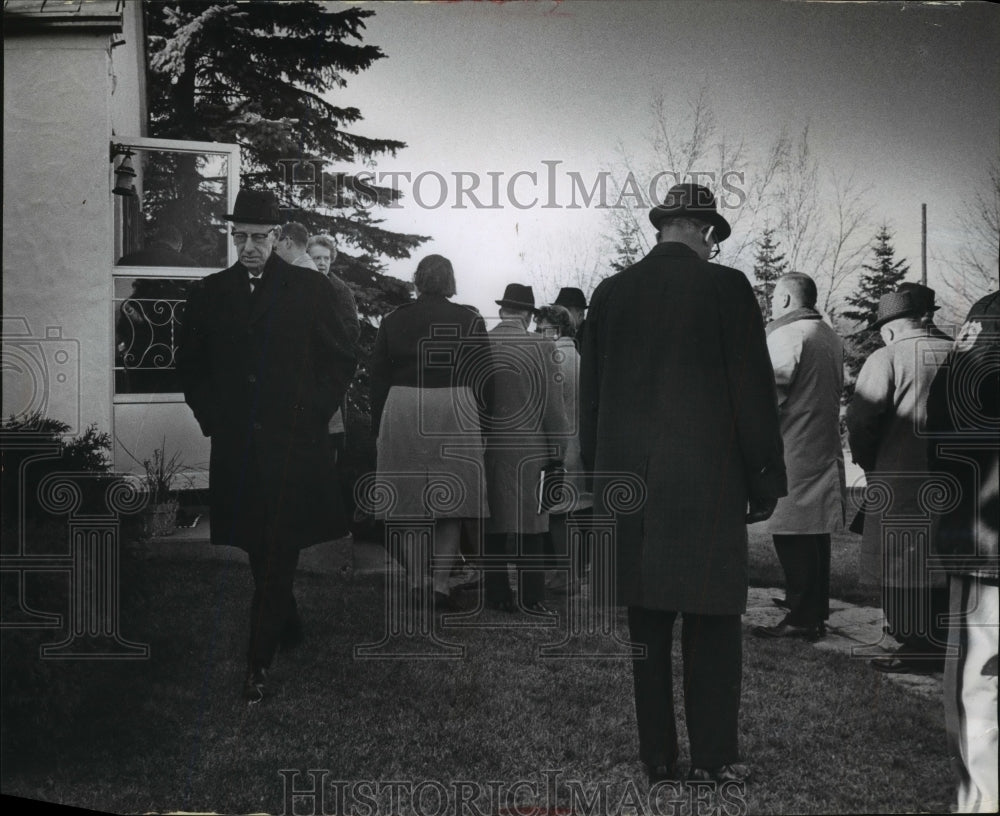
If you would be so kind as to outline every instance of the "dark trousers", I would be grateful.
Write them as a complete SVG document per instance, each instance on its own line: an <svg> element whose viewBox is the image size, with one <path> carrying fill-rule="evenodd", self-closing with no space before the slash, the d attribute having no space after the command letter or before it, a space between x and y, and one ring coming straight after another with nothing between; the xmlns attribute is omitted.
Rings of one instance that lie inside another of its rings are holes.
<svg viewBox="0 0 1000 816"><path fill-rule="evenodd" d="M682 635L681 644L685 714L690 744L691 766L699 768L715 768L739 761L738 724L742 676L742 637L740 615L700 615L682 612ZM673 765L679 759L678 739L674 713L672 664L671 657L673 626L678 612L629 607L628 618L632 642L646 647L646 657L632 660L641 761L649 765Z"/></svg>
<svg viewBox="0 0 1000 816"><path fill-rule="evenodd" d="M512 600L506 567L508 562L514 562L517 568L521 605L527 607L544 600L544 586L545 572L542 557L544 550L544 534L514 534L517 549L514 555L508 555L506 547L507 533L493 533L485 535L486 572L485 579L486 603L504 603Z"/></svg>
<svg viewBox="0 0 1000 816"><path fill-rule="evenodd" d="M247 657L248 665L252 668L262 667L269 668L285 631L297 625L298 617L297 606L293 593L293 582L299 556L298 546L289 547L287 542L273 542L269 547L263 542L249 552L251 569L255 586L251 607L250 633Z"/></svg>
<svg viewBox="0 0 1000 816"><path fill-rule="evenodd" d="M831 541L831 534L775 534L772 539L785 576L786 586L786 597L789 607L787 623L795 626L810 627L817 626L829 617L829 596Z"/></svg>
<svg viewBox="0 0 1000 816"><path fill-rule="evenodd" d="M247 661L250 668L269 668L277 651L283 633L299 625L297 607L293 592L294 577L299 557L299 541L277 526L268 509L271 504L260 481L257 466L247 467L243 507L248 523L243 528L254 531L251 539L241 543L248 554L255 587L250 609L250 631L247 652Z"/></svg>
<svg viewBox="0 0 1000 816"><path fill-rule="evenodd" d="M939 618L950 612L948 587L900 587L885 585L883 589L883 600L888 632L898 641L906 652L916 655L923 654L932 657L940 657L948 642L948 624Z"/></svg>

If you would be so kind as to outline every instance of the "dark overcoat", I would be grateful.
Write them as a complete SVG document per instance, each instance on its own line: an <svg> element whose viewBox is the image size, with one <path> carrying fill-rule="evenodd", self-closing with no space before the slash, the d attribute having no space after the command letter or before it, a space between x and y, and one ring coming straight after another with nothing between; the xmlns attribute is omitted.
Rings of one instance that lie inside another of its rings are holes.
<svg viewBox="0 0 1000 816"><path fill-rule="evenodd" d="M661 243L635 265L601 282L592 297L581 361L581 443L585 466L595 467L595 514L609 515L618 507L614 564L618 605L704 614L739 614L745 611L748 579L746 515L749 498L777 498L787 493L774 381L760 311L750 284L740 271L699 259L693 250L680 243ZM611 473L632 473L642 500L637 510L619 491L612 500L603 491Z"/></svg>
<svg viewBox="0 0 1000 816"><path fill-rule="evenodd" d="M291 266L273 252L264 267L262 288L251 297L247 269L240 263L206 277L192 288L186 305L178 362L186 398L204 434L211 437L210 502L212 544L241 546L258 531L248 528L248 476L255 475L265 494L266 517L283 540L301 547L343 535L347 528L329 446L327 423L342 400L356 366L359 325L353 297L344 283L330 280L314 270Z"/></svg>

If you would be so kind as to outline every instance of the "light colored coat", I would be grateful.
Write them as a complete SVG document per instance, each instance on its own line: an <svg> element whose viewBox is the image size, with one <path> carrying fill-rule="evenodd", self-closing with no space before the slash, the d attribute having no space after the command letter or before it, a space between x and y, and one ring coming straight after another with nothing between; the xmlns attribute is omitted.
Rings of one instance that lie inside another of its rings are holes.
<svg viewBox="0 0 1000 816"><path fill-rule="evenodd" d="M797 310L786 323L784 317L768 326L767 345L775 377L789 495L779 500L774 513L761 527L770 534L821 534L844 530L846 489L845 469L839 427L840 400L843 387L843 343L835 332L812 310Z"/></svg>
<svg viewBox="0 0 1000 816"><path fill-rule="evenodd" d="M861 579L863 583L913 587L946 585L942 574L927 571L928 548L936 527L932 496L928 491L935 481L929 471L927 451L928 440L925 426L927 397L935 375L951 348L951 341L927 335L923 328L901 333L892 344L874 351L861 369L847 416L849 442L853 458L865 471L867 483L864 527L861 556Z"/></svg>
<svg viewBox="0 0 1000 816"><path fill-rule="evenodd" d="M489 332L493 350L492 396L486 421L487 438L486 459L488 497L490 516L486 523L487 533L543 533L549 530L549 514L537 512L537 486L542 468L549 461L562 458L567 439L567 424L553 342L533 333L529 333L519 321L505 319Z"/></svg>
<svg viewBox="0 0 1000 816"><path fill-rule="evenodd" d="M571 506L557 508L555 512L570 512L591 507L593 503L593 495L586 487L579 438L579 379L580 355L572 338L560 337L555 342L556 349L554 357L559 369L563 400L570 434L565 441L564 463L567 473L567 485L573 490L573 496L577 497Z"/></svg>

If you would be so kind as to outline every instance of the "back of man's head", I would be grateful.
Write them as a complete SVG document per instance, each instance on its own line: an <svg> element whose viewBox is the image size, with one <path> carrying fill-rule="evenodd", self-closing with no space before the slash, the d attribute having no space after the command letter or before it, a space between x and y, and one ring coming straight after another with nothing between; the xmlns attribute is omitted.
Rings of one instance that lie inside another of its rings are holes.
<svg viewBox="0 0 1000 816"><path fill-rule="evenodd" d="M300 252L305 250L309 238L309 234L304 225L298 222L288 222L282 228L280 237L283 239L288 239Z"/></svg>
<svg viewBox="0 0 1000 816"><path fill-rule="evenodd" d="M798 272L791 272L781 276L777 281L775 292L783 291L790 298L791 306L795 308L815 308L818 297L817 287L813 279L806 274Z"/></svg>

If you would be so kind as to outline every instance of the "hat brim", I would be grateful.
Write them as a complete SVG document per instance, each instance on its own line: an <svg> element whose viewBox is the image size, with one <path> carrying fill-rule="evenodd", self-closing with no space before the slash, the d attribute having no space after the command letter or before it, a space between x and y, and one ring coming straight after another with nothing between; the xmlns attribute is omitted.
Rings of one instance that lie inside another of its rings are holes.
<svg viewBox="0 0 1000 816"><path fill-rule="evenodd" d="M238 222L250 224L256 224L272 226L278 226L282 224L282 220L263 219L258 217L245 217L239 214L233 213L223 215L224 219L231 222Z"/></svg>
<svg viewBox="0 0 1000 816"><path fill-rule="evenodd" d="M917 309L911 309L884 317L876 321L869 325L868 329L873 331L879 329L884 325L891 321L906 317L918 317L922 313Z"/></svg>
<svg viewBox="0 0 1000 816"><path fill-rule="evenodd" d="M702 221L715 227L715 240L720 243L730 237L732 231L729 223L722 215L715 211L703 212L687 209L667 208L660 204L650 210L649 219L653 226L658 230L662 221L669 217L686 218Z"/></svg>
<svg viewBox="0 0 1000 816"><path fill-rule="evenodd" d="M497 305L513 308L529 310L533 312L537 311L536 307L532 304L509 300L502 300L496 300Z"/></svg>

